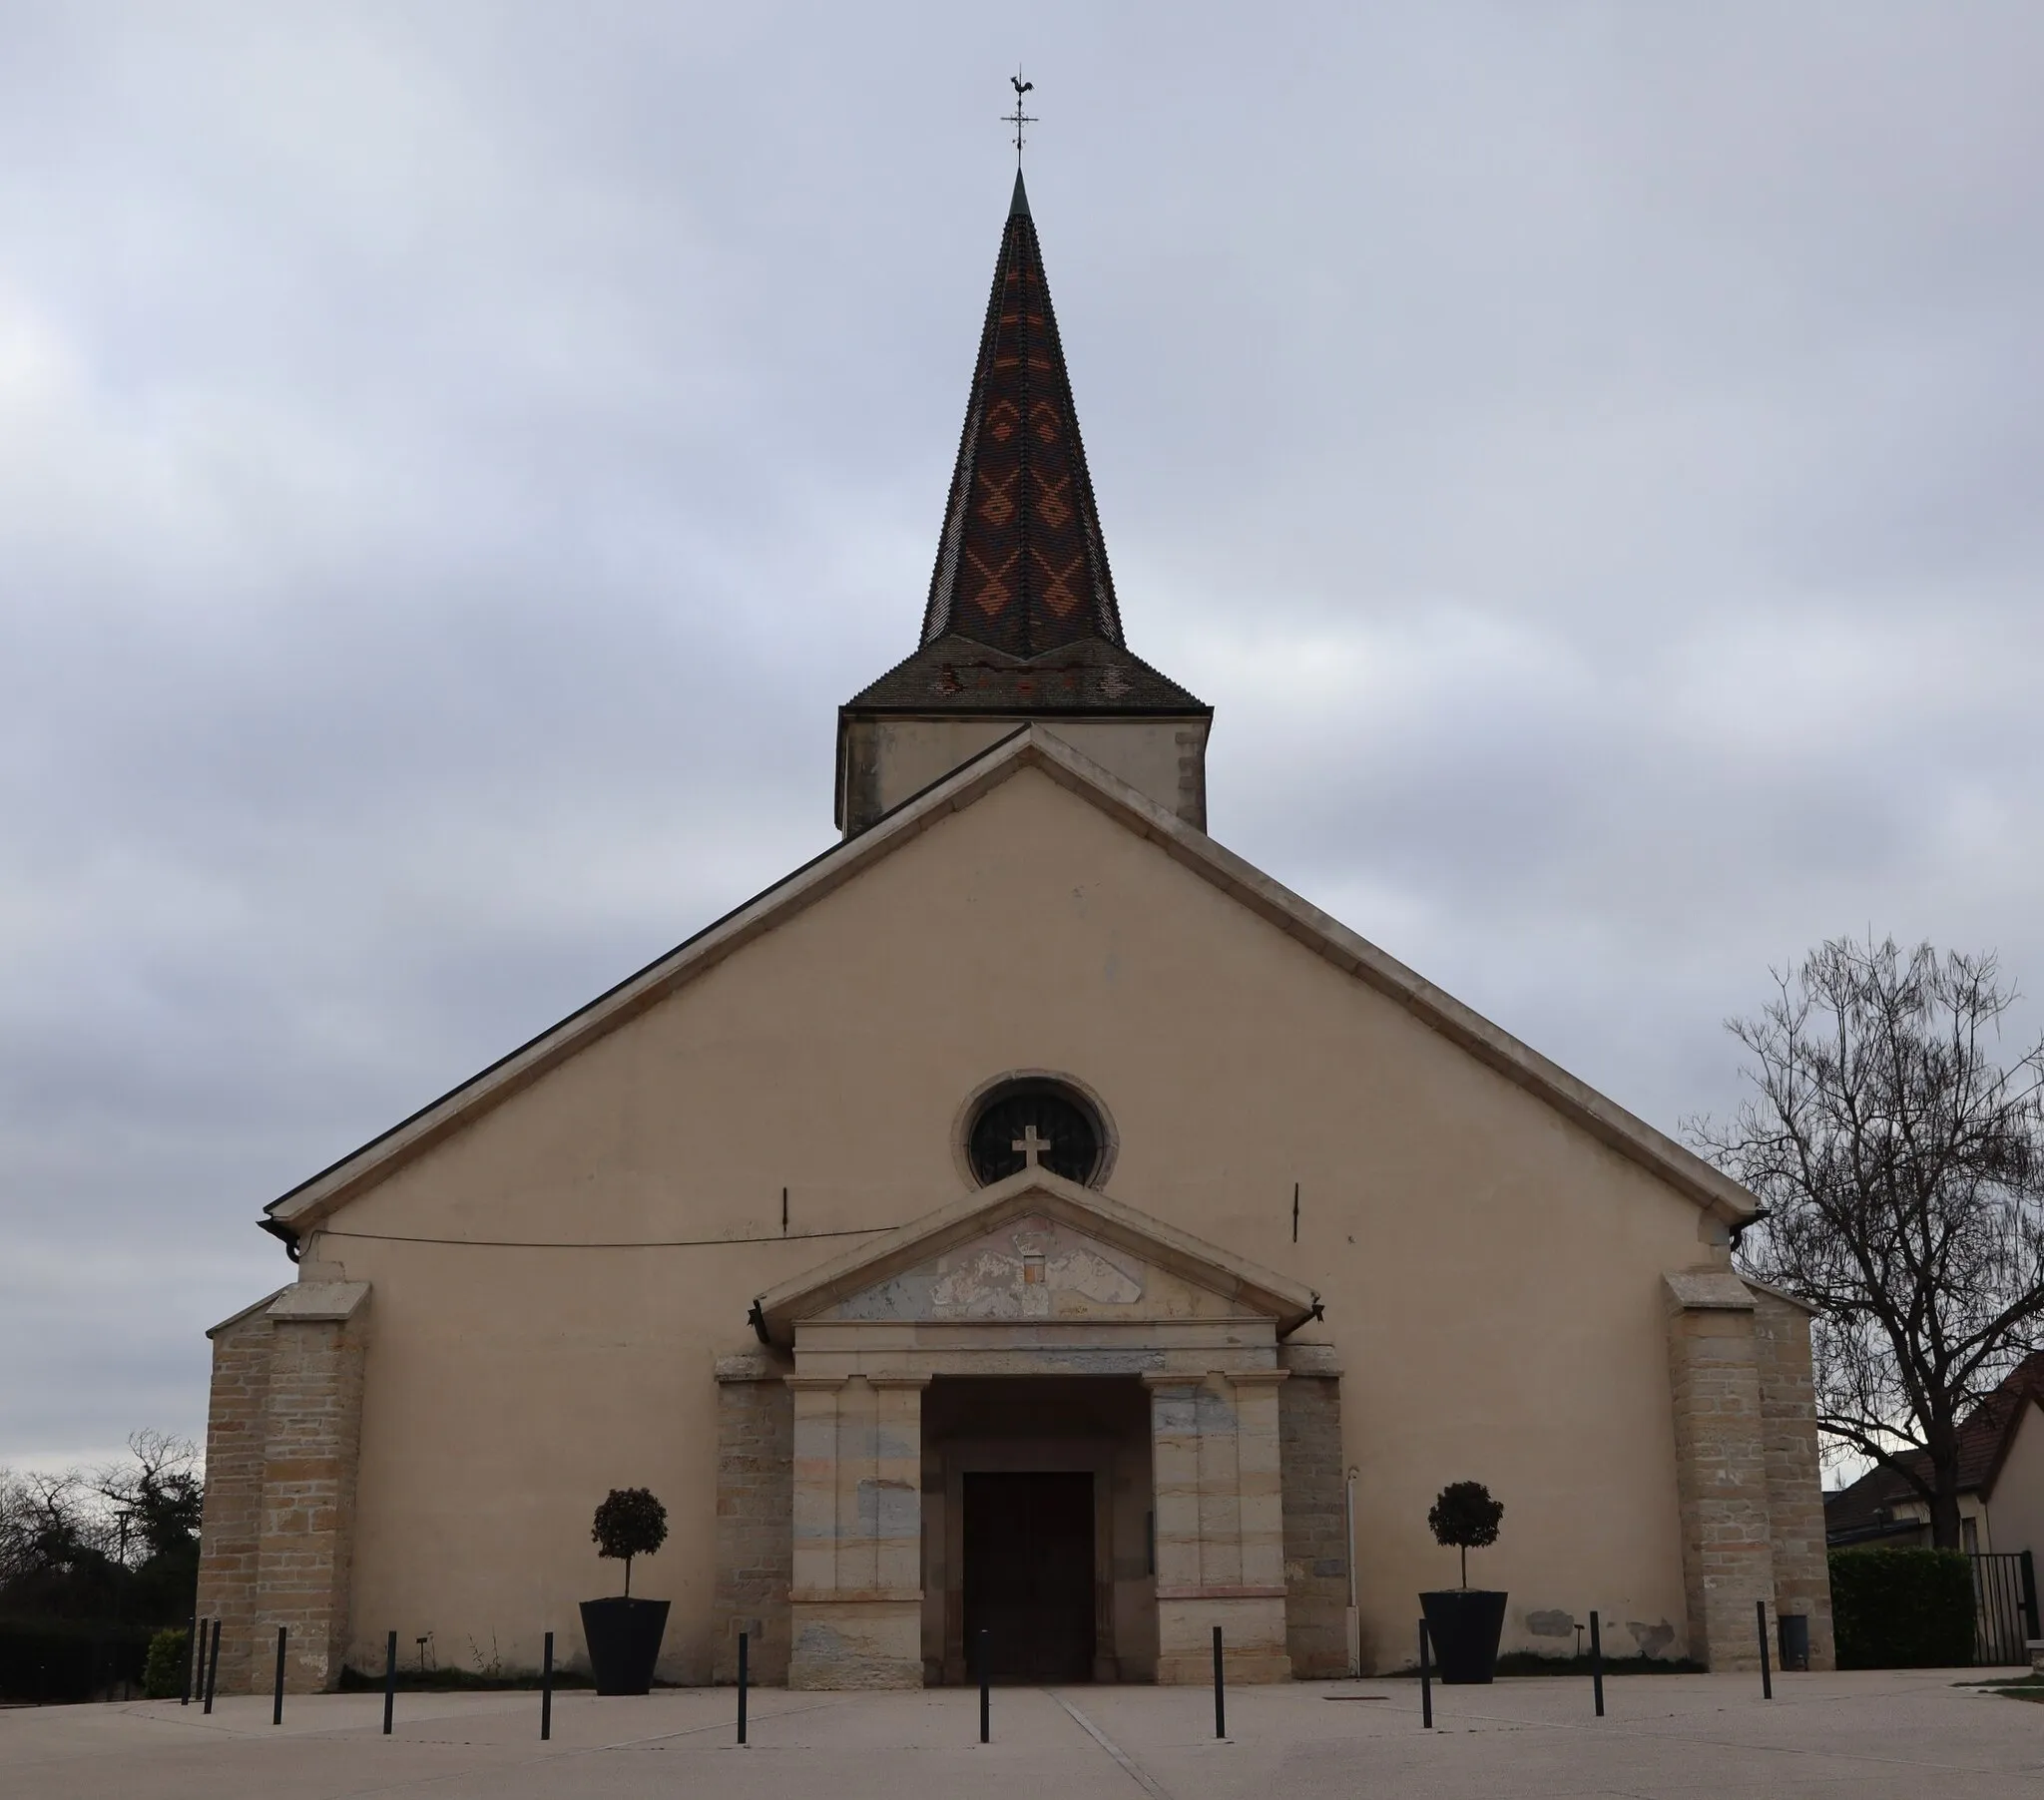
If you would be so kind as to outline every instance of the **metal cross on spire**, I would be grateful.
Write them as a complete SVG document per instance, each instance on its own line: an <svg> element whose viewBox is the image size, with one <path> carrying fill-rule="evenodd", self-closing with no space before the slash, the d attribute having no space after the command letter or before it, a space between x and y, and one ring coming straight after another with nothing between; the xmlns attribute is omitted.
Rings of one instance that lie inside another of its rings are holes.
<svg viewBox="0 0 2044 1800"><path fill-rule="evenodd" d="M1014 127L1014 141L1017 152L1017 166L1020 171L1024 142L1024 127L1028 124L1038 122L1034 116L1026 115L1023 110L1023 96L1033 89L1034 83L1022 80L1019 65L1017 73L1010 78L1015 94L1015 112L1011 115L1003 115L1003 121Z"/></svg>

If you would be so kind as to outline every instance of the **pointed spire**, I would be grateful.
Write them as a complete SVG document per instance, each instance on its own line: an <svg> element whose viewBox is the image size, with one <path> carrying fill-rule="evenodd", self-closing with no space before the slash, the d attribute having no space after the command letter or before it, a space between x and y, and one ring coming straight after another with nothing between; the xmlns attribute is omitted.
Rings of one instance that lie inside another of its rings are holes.
<svg viewBox="0 0 2044 1800"><path fill-rule="evenodd" d="M1019 170L1006 221L924 621L923 645L949 634L1025 659L1089 639L1120 648L1124 637L1035 227Z"/></svg>

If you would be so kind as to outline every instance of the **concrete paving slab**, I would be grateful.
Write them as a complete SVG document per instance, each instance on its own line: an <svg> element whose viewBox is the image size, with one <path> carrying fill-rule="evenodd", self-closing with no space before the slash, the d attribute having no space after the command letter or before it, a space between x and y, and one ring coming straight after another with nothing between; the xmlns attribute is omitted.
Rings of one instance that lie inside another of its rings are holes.
<svg viewBox="0 0 2044 1800"><path fill-rule="evenodd" d="M858 1694L754 1692L749 1747L735 1745L732 1689L671 1690L634 1700L558 1694L552 1742L539 1743L536 1694L400 1694L393 1736L381 1737L379 1695L292 1697L282 1727L271 1727L267 1699L229 1697L211 1715L170 1702L0 1711L0 1792L13 1800L334 1800L367 1795L493 1800L705 1795L752 1800L905 1800L924 1795L1071 1800L1353 1800L1357 1796L1638 1797L1642 1800L1799 1796L1910 1800L2031 1800L2044 1791L2044 1705L2017 1703L1964 1686L1973 1670L1779 1676L1772 1704L1748 1676L1629 1677L1607 1683L1607 1718L1594 1719L1588 1682L1548 1678L1501 1681L1486 1689L1435 1689L1437 1730L1421 1731L1415 1682L1304 1684L1230 1690L1228 1742L1214 1741L1211 1693L1198 1689L1094 1687L994 1690L994 1743L977 1745L977 1694L969 1690ZM1326 1694L1366 1691L1381 1699L1329 1705Z"/></svg>

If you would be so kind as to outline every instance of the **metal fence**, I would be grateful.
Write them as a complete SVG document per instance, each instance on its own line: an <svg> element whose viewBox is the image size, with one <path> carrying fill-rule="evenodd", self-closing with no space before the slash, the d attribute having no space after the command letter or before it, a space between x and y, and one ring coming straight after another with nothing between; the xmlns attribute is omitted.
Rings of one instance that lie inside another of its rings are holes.
<svg viewBox="0 0 2044 1800"><path fill-rule="evenodd" d="M2026 1639L2043 1636L2038 1620L2039 1599L2032 1552L1971 1555L1975 1610L1974 1663L1983 1667L2027 1663Z"/></svg>

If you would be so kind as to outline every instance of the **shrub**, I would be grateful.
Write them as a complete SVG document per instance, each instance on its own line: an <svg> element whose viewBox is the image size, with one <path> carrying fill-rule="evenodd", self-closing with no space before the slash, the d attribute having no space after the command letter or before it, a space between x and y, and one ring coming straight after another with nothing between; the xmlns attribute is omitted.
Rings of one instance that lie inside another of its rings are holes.
<svg viewBox="0 0 2044 1800"><path fill-rule="evenodd" d="M1842 1669L1970 1665L1974 1646L1974 1595L1970 1559L1961 1550L1891 1549L1838 1550L1828 1557L1838 1666Z"/></svg>
<svg viewBox="0 0 2044 1800"><path fill-rule="evenodd" d="M1487 1547L1496 1543L1504 1510L1482 1483L1467 1481L1450 1484L1441 1491L1428 1514L1428 1523L1438 1544L1461 1551L1461 1586L1467 1588L1467 1549Z"/></svg>
<svg viewBox="0 0 2044 1800"><path fill-rule="evenodd" d="M623 1560L626 1564L625 1592L629 1596L632 1558L639 1555L653 1555L662 1547L668 1535L667 1510L648 1489L612 1490L596 1510L591 1534L602 1558Z"/></svg>
<svg viewBox="0 0 2044 1800"><path fill-rule="evenodd" d="M185 1628L165 1628L157 1631L150 1639L143 1677L145 1697L155 1699L177 1698L184 1694L191 1632Z"/></svg>

